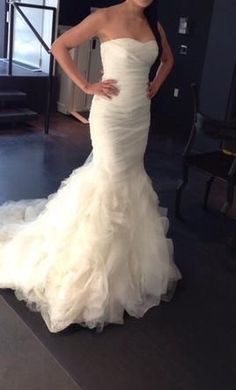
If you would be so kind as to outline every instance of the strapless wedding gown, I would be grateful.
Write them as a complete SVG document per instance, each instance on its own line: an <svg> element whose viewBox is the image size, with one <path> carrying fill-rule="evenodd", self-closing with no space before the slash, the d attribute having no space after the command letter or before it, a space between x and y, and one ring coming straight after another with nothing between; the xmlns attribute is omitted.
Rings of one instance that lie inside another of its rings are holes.
<svg viewBox="0 0 236 390"><path fill-rule="evenodd" d="M143 158L147 142L150 119L150 101L146 95L149 71L158 54L158 45L154 40L143 43L130 38L120 38L101 43L101 54L104 72L103 79L116 79L121 93L110 100L97 95L93 98L90 115L90 131L93 151L82 167L74 170L69 177L62 182L58 190L45 199L25 200L5 202L0 208L0 287L13 289L17 298L25 301L29 309L40 312L50 332L58 332L75 323L92 328L102 329L108 323L123 324L124 310L131 316L142 317L149 308L158 305L181 275L173 260L172 241L165 236L169 224L164 210L159 207L158 197L144 168Z"/></svg>

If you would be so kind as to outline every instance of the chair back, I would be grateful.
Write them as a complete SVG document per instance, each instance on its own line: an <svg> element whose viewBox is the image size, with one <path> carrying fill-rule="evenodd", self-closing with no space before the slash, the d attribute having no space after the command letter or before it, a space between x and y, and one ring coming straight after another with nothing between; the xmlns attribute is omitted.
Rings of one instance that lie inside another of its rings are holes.
<svg viewBox="0 0 236 390"><path fill-rule="evenodd" d="M235 142L236 138L236 120L219 120L208 116L200 112L199 107L199 97L198 88L196 83L192 83L191 85L193 104L193 123L195 124L197 133L198 131L212 138L222 140L230 140Z"/></svg>
<svg viewBox="0 0 236 390"><path fill-rule="evenodd" d="M199 96L198 91L197 84L193 82L194 83L191 83L192 98L193 102L193 109L194 121L196 120L197 114L199 110Z"/></svg>

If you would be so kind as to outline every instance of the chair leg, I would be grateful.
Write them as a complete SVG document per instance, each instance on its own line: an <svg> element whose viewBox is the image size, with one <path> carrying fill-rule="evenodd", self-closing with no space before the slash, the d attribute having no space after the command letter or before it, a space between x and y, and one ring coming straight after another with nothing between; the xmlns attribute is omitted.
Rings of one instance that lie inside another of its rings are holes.
<svg viewBox="0 0 236 390"><path fill-rule="evenodd" d="M205 195L204 193L203 208L204 210L208 210L208 201L211 189L213 183L215 178L213 177L215 176L211 176L207 181L206 186Z"/></svg>
<svg viewBox="0 0 236 390"><path fill-rule="evenodd" d="M231 207L233 203L234 197L234 191L236 172L236 158L235 158L232 164L229 172L227 188L227 200L225 204L223 206L221 211L225 214L227 214Z"/></svg>
<svg viewBox="0 0 236 390"><path fill-rule="evenodd" d="M233 203L234 197L234 182L231 180L228 181L227 190L227 200L223 206L222 208L222 212L225 214L227 214L229 211Z"/></svg>
<svg viewBox="0 0 236 390"><path fill-rule="evenodd" d="M188 172L189 174L188 166L184 164L183 169L183 177L181 181L177 187L176 193L175 208L175 214L176 218L181 219L182 219L180 208L181 206L181 202L182 192L185 186L187 185L188 181Z"/></svg>

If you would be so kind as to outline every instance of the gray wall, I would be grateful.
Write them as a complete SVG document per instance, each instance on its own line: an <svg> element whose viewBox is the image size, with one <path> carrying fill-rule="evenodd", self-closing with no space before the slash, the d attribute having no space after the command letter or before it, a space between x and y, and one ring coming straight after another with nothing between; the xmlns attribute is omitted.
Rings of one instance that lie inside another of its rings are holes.
<svg viewBox="0 0 236 390"><path fill-rule="evenodd" d="M200 85L207 44L213 5L215 0L159 0L159 18L167 33L169 41L175 57L175 65L171 74L156 99L156 114L159 119L169 121L171 125L180 125L180 129L189 130L192 120L192 103L190 86L191 82L195 82ZM191 26L189 35L180 35L178 32L179 17L189 17ZM179 54L179 49L181 44L188 45L188 53L186 56ZM173 94L174 88L179 88L180 93L178 98L174 98Z"/></svg>
<svg viewBox="0 0 236 390"><path fill-rule="evenodd" d="M227 113L227 109L236 61L236 0L215 0L206 55L203 71L200 97L201 105L201 110L205 113L218 119L225 119ZM236 90L234 92L236 95Z"/></svg>

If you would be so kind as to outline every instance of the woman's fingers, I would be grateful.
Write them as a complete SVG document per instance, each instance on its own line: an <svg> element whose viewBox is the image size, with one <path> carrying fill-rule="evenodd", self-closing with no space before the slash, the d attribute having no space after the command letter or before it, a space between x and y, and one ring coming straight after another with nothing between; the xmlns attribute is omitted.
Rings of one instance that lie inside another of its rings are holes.
<svg viewBox="0 0 236 390"><path fill-rule="evenodd" d="M114 95L118 95L119 91L118 87L114 84L117 84L117 81L112 79L108 79L101 82L101 86L103 95L108 97L111 98L113 94Z"/></svg>
<svg viewBox="0 0 236 390"><path fill-rule="evenodd" d="M117 81L115 80L105 80L103 81L102 82L103 86L115 89L117 89L116 85L117 83Z"/></svg>
<svg viewBox="0 0 236 390"><path fill-rule="evenodd" d="M155 96L156 93L153 85L152 82L150 82L148 83L147 92L147 96L150 100L151 99Z"/></svg>
<svg viewBox="0 0 236 390"><path fill-rule="evenodd" d="M115 95L118 95L119 91L117 89L110 87L104 87L103 90L108 93Z"/></svg>
<svg viewBox="0 0 236 390"><path fill-rule="evenodd" d="M104 88L113 90L117 90L119 89L115 86L111 84L109 84L105 83L107 84L102 84Z"/></svg>

